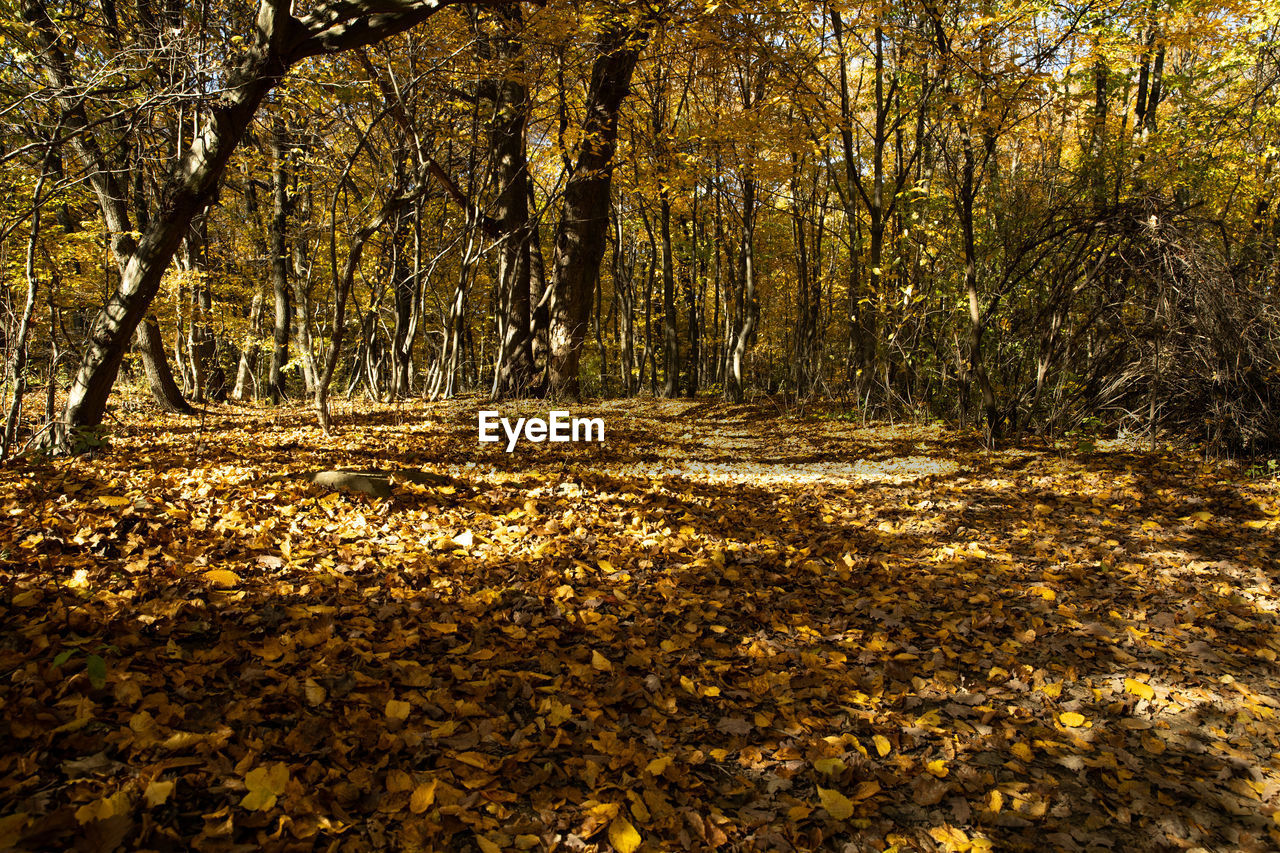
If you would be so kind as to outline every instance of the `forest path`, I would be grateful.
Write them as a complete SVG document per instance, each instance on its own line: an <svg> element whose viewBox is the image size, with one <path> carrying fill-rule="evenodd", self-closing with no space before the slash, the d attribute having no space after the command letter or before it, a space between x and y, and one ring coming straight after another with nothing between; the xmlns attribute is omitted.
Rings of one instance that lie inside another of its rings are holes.
<svg viewBox="0 0 1280 853"><path fill-rule="evenodd" d="M943 447L955 441L938 426L904 425L862 425L850 420L805 418L773 405L750 404L734 405L711 400L636 400L609 404L603 411L607 419L611 410L643 422L645 431L656 440L655 454L663 461L629 466L630 473L670 474L706 483L799 486L829 486L842 488L873 483L900 484L957 472L961 467Z"/></svg>

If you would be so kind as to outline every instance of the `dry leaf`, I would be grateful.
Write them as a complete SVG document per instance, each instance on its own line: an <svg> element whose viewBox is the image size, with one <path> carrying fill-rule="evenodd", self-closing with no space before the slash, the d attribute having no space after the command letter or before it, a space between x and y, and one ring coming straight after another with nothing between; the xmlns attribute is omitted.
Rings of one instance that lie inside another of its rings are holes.
<svg viewBox="0 0 1280 853"><path fill-rule="evenodd" d="M611 822L608 829L608 836L610 843L618 853L633 853L640 847L642 840L638 832L622 814L618 814Z"/></svg>
<svg viewBox="0 0 1280 853"><path fill-rule="evenodd" d="M817 791L822 806L834 820L846 820L854 814L854 807L852 802L849 798L835 790L818 787Z"/></svg>

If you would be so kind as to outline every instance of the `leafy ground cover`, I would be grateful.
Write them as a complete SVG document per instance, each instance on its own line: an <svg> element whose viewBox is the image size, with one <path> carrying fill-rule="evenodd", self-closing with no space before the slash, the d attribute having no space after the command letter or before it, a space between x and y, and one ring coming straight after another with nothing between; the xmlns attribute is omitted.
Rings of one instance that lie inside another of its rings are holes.
<svg viewBox="0 0 1280 853"><path fill-rule="evenodd" d="M130 415L100 457L0 472L0 701L0 846L35 849L734 850L1270 850L1280 845L1277 582L1280 488L1186 456L1102 444L1083 454L1032 443L988 454L976 440L937 428L872 426L711 403L636 401L595 406L609 428L605 445L523 445L513 455L477 442L474 404L362 409L341 418L342 435L326 440L302 410L215 409L203 422L155 423ZM437 484L396 481L389 500L310 486L300 475L326 468L422 469L448 477Z"/></svg>

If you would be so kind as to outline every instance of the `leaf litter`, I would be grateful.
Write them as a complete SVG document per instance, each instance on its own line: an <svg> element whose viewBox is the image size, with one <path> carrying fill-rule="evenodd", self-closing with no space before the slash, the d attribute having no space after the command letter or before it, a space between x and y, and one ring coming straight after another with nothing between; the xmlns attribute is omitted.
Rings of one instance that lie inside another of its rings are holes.
<svg viewBox="0 0 1280 853"><path fill-rule="evenodd" d="M1176 453L1146 453L1117 444L1077 456L1034 442L998 454L937 427L854 427L836 419L706 403L647 401L591 406L608 424L604 445L524 445L513 455L475 441L475 404L353 408L339 437L323 438L303 411L215 410L203 433L131 416L106 456L0 472L6 522L0 547L0 667L7 748L0 758L0 848L59 849L817 850L1161 849L1268 850L1280 845L1276 594L1280 489ZM305 473L326 468L434 471L448 478L424 484L394 477L388 500L310 485Z"/></svg>

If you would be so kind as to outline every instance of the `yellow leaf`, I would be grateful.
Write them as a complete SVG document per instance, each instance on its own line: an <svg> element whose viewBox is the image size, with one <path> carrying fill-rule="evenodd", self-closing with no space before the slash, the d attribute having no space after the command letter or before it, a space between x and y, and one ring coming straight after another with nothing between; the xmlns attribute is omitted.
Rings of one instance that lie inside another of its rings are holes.
<svg viewBox="0 0 1280 853"><path fill-rule="evenodd" d="M113 508L123 506L131 503L130 499L122 496L99 496L98 501L104 505Z"/></svg>
<svg viewBox="0 0 1280 853"><path fill-rule="evenodd" d="M406 701L391 699L386 704L385 709L385 713L387 717L403 722L409 716L412 706Z"/></svg>
<svg viewBox="0 0 1280 853"><path fill-rule="evenodd" d="M502 846L482 836L477 835L475 840L483 853L501 853Z"/></svg>
<svg viewBox="0 0 1280 853"><path fill-rule="evenodd" d="M591 664L593 668L599 671L612 671L612 662L598 651L593 650L592 655Z"/></svg>
<svg viewBox="0 0 1280 853"><path fill-rule="evenodd" d="M284 793L289 780L288 766L280 762L269 767L263 766L256 767L245 776L244 782L248 792L241 802L242 806L250 810L264 811L273 808L279 795Z"/></svg>
<svg viewBox="0 0 1280 853"><path fill-rule="evenodd" d="M1017 757L1024 761L1028 762L1032 760L1033 754L1030 745L1025 742L1018 742L1012 745L1011 750Z"/></svg>
<svg viewBox="0 0 1280 853"><path fill-rule="evenodd" d="M75 816L78 822L82 824L97 820L107 820L115 816L127 814L131 808L131 804L126 793L122 791L110 796L92 802L77 809Z"/></svg>
<svg viewBox="0 0 1280 853"><path fill-rule="evenodd" d="M530 850L540 845L541 839L539 835L526 834L524 835L517 835L514 840L517 850Z"/></svg>
<svg viewBox="0 0 1280 853"><path fill-rule="evenodd" d="M458 628L457 623L449 622L428 622L428 627L440 634L452 634L457 632Z"/></svg>
<svg viewBox="0 0 1280 853"><path fill-rule="evenodd" d="M322 704L325 700L327 691L312 678L307 678L304 685L305 696L310 705L315 706Z"/></svg>
<svg viewBox="0 0 1280 853"><path fill-rule="evenodd" d="M1065 712L1059 715L1059 721L1065 726L1074 728L1084 726L1086 721L1084 716L1076 712Z"/></svg>
<svg viewBox="0 0 1280 853"><path fill-rule="evenodd" d="M932 775L938 778L945 778L949 772L946 766L946 761L942 759L937 759L927 763L926 770Z"/></svg>
<svg viewBox="0 0 1280 853"><path fill-rule="evenodd" d="M866 780L859 784L852 797L853 801L860 801L871 797L880 792L881 788L880 784L874 780Z"/></svg>
<svg viewBox="0 0 1280 853"><path fill-rule="evenodd" d="M1131 678L1126 678L1124 683L1126 692L1144 699L1149 700L1153 698L1155 694L1154 690L1150 685Z"/></svg>
<svg viewBox="0 0 1280 853"><path fill-rule="evenodd" d="M573 713L572 708L568 705L559 703L551 699L547 699L545 706L546 714L545 718L549 726L557 726L572 718Z"/></svg>
<svg viewBox="0 0 1280 853"><path fill-rule="evenodd" d="M608 833L609 841L618 853L634 853L639 847L642 841L641 837L637 831L623 815L619 814L613 820L609 826Z"/></svg>
<svg viewBox="0 0 1280 853"><path fill-rule="evenodd" d="M673 760L668 754L654 759L649 762L646 767L646 772L654 776L660 776L670 766Z"/></svg>
<svg viewBox="0 0 1280 853"><path fill-rule="evenodd" d="M872 739L879 756L884 758L891 750L891 744L887 737L877 734Z"/></svg>
<svg viewBox="0 0 1280 853"><path fill-rule="evenodd" d="M460 548L469 549L474 545L474 535L469 531L465 531L454 537L451 541Z"/></svg>
<svg viewBox="0 0 1280 853"><path fill-rule="evenodd" d="M1051 698L1057 698L1061 695L1062 687L1062 682L1055 682L1053 683L1046 683L1039 688L1045 695Z"/></svg>
<svg viewBox="0 0 1280 853"><path fill-rule="evenodd" d="M233 587L240 583L241 579L235 572L223 569L215 569L204 572L203 576L208 582L217 587L226 588Z"/></svg>
<svg viewBox="0 0 1280 853"><path fill-rule="evenodd" d="M1002 810L1003 804L1003 794L998 790L993 789L989 794L987 800L988 810L994 813L998 813Z"/></svg>
<svg viewBox="0 0 1280 853"><path fill-rule="evenodd" d="M843 772L846 766L845 763L841 758L832 758L817 759L813 763L814 768L819 772L828 775L833 775Z"/></svg>
<svg viewBox="0 0 1280 853"><path fill-rule="evenodd" d="M411 795L409 808L412 813L420 814L426 811L434 803L438 782L437 778L418 786Z"/></svg>
<svg viewBox="0 0 1280 853"><path fill-rule="evenodd" d="M818 787L817 791L823 807L834 820L847 820L854 812L854 807L851 800L837 791Z"/></svg>
<svg viewBox="0 0 1280 853"><path fill-rule="evenodd" d="M930 829L928 834L948 851L965 851L970 849L971 843L968 837L961 829L947 825Z"/></svg>
<svg viewBox="0 0 1280 853"><path fill-rule="evenodd" d="M167 801L175 786L174 781L167 781L153 780L148 785L144 793L145 799L149 807L155 807L163 804Z"/></svg>

